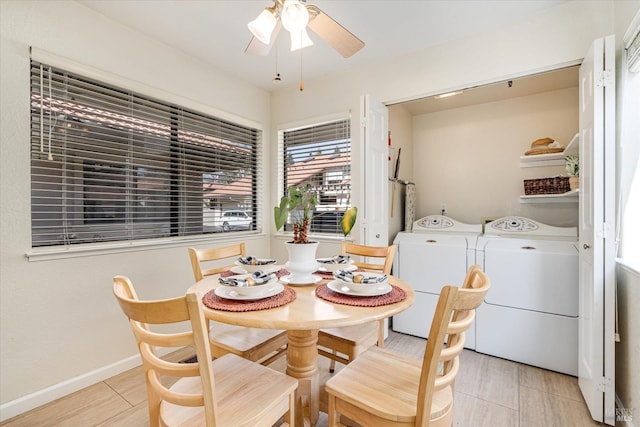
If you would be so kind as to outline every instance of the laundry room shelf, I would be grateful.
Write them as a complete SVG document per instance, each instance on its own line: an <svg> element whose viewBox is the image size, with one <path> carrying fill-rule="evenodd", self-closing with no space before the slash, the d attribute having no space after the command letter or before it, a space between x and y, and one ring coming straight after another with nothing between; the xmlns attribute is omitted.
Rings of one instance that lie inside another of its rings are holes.
<svg viewBox="0 0 640 427"><path fill-rule="evenodd" d="M578 203L579 188L565 193L559 194L526 195L520 195L520 203Z"/></svg>
<svg viewBox="0 0 640 427"><path fill-rule="evenodd" d="M579 134L576 133L563 152L559 153L544 154L524 156L520 156L520 167L530 167L553 166L561 166L565 165L565 157L568 155L573 155L577 156L579 153Z"/></svg>

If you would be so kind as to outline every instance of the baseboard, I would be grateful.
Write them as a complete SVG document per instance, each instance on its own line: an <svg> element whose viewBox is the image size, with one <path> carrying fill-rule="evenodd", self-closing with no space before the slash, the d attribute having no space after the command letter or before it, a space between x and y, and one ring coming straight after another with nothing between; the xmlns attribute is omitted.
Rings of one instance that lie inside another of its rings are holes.
<svg viewBox="0 0 640 427"><path fill-rule="evenodd" d="M35 408L102 381L140 365L141 361L139 354L130 357L70 379L14 400L0 405L0 423Z"/></svg>
<svg viewBox="0 0 640 427"><path fill-rule="evenodd" d="M616 407L615 422L615 426L626 427L634 427L633 418L633 410L630 408L625 408L624 404L616 393L615 398Z"/></svg>

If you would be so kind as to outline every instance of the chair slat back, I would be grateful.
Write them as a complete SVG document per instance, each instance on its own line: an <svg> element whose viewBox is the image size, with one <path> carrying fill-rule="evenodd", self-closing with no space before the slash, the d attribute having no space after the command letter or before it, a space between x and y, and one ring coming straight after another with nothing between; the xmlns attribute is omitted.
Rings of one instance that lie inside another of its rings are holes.
<svg viewBox="0 0 640 427"><path fill-rule="evenodd" d="M113 286L113 292L124 313L129 319L142 358L148 393L150 425L155 426L160 425L157 417L161 400L165 400L174 404L184 406L203 406L208 425L215 426L216 404L214 400L214 379L210 364L212 358L208 340L207 326L198 296L191 292L184 296L165 300L143 301L139 300L130 280L123 276L115 276ZM162 375L179 378L200 376L202 383L202 394L186 394L173 391L163 384ZM158 353L155 347L172 348L181 348L186 346L195 347L198 363L182 363L165 360ZM179 332L160 332L152 331L149 325L164 325L189 321L192 330Z"/></svg>
<svg viewBox="0 0 640 427"><path fill-rule="evenodd" d="M451 285L447 285L442 288L431 325L422 366L421 376L419 386L416 425L425 427L429 422L431 406L434 392L448 386L452 386L459 369L459 355L464 346L465 338L465 332L471 325L475 317L475 309L481 305L490 287L490 281L477 264L469 268L461 288Z"/></svg>
<svg viewBox="0 0 640 427"><path fill-rule="evenodd" d="M396 250L396 245L386 246L373 246L363 245L342 241L342 255L356 255L367 258L379 258L383 260L381 264L369 263L360 260L354 260L354 265L366 270L370 270L379 271L385 274L391 274L391 270Z"/></svg>
<svg viewBox="0 0 640 427"><path fill-rule="evenodd" d="M246 257L246 246L244 242L241 243L219 248L204 249L200 250L193 248L188 248L194 276L196 281L202 280L206 276L218 274L230 267L229 265L221 266L210 268L203 268L203 263L208 262L221 260L229 258Z"/></svg>

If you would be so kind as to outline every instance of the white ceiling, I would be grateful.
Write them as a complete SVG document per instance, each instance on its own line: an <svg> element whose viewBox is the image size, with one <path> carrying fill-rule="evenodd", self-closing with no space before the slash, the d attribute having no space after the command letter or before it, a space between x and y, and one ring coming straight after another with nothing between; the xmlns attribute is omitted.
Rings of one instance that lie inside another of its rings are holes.
<svg viewBox="0 0 640 427"><path fill-rule="evenodd" d="M315 46L303 49L303 75L305 83L352 67L384 61L474 34L492 30L502 25L509 25L566 2L568 0L496 0L492 1L466 0L394 0L390 1L348 0L308 0L365 42L365 47L351 58L345 59L314 33L309 31ZM77 0L82 4L124 25L197 58L212 66L269 91L291 84L297 85L300 77L300 52L290 52L287 32L282 30L274 47L267 57L245 55L244 50L252 37L246 25L265 8L273 4L272 0ZM280 84L272 83L276 68L276 49L278 53L278 70L283 78Z"/></svg>
<svg viewBox="0 0 640 427"><path fill-rule="evenodd" d="M578 86L579 78L579 66L573 66L561 69L512 80L465 89L461 94L444 98L432 97L401 103L412 115L419 115L444 110L491 102L536 94L544 92L565 89Z"/></svg>

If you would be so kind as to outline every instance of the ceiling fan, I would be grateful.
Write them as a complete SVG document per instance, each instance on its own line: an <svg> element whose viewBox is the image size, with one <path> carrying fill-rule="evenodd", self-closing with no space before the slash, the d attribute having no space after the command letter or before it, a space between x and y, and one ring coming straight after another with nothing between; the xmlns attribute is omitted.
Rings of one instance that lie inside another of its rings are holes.
<svg viewBox="0 0 640 427"><path fill-rule="evenodd" d="M245 50L245 54L267 56L283 25L288 30L291 36L291 51L298 50L313 44L306 31L307 27L327 42L345 58L350 57L364 47L364 42L322 11L317 6L302 4L307 0L274 0L273 6L265 8L259 16L248 24L250 30L253 36Z"/></svg>

